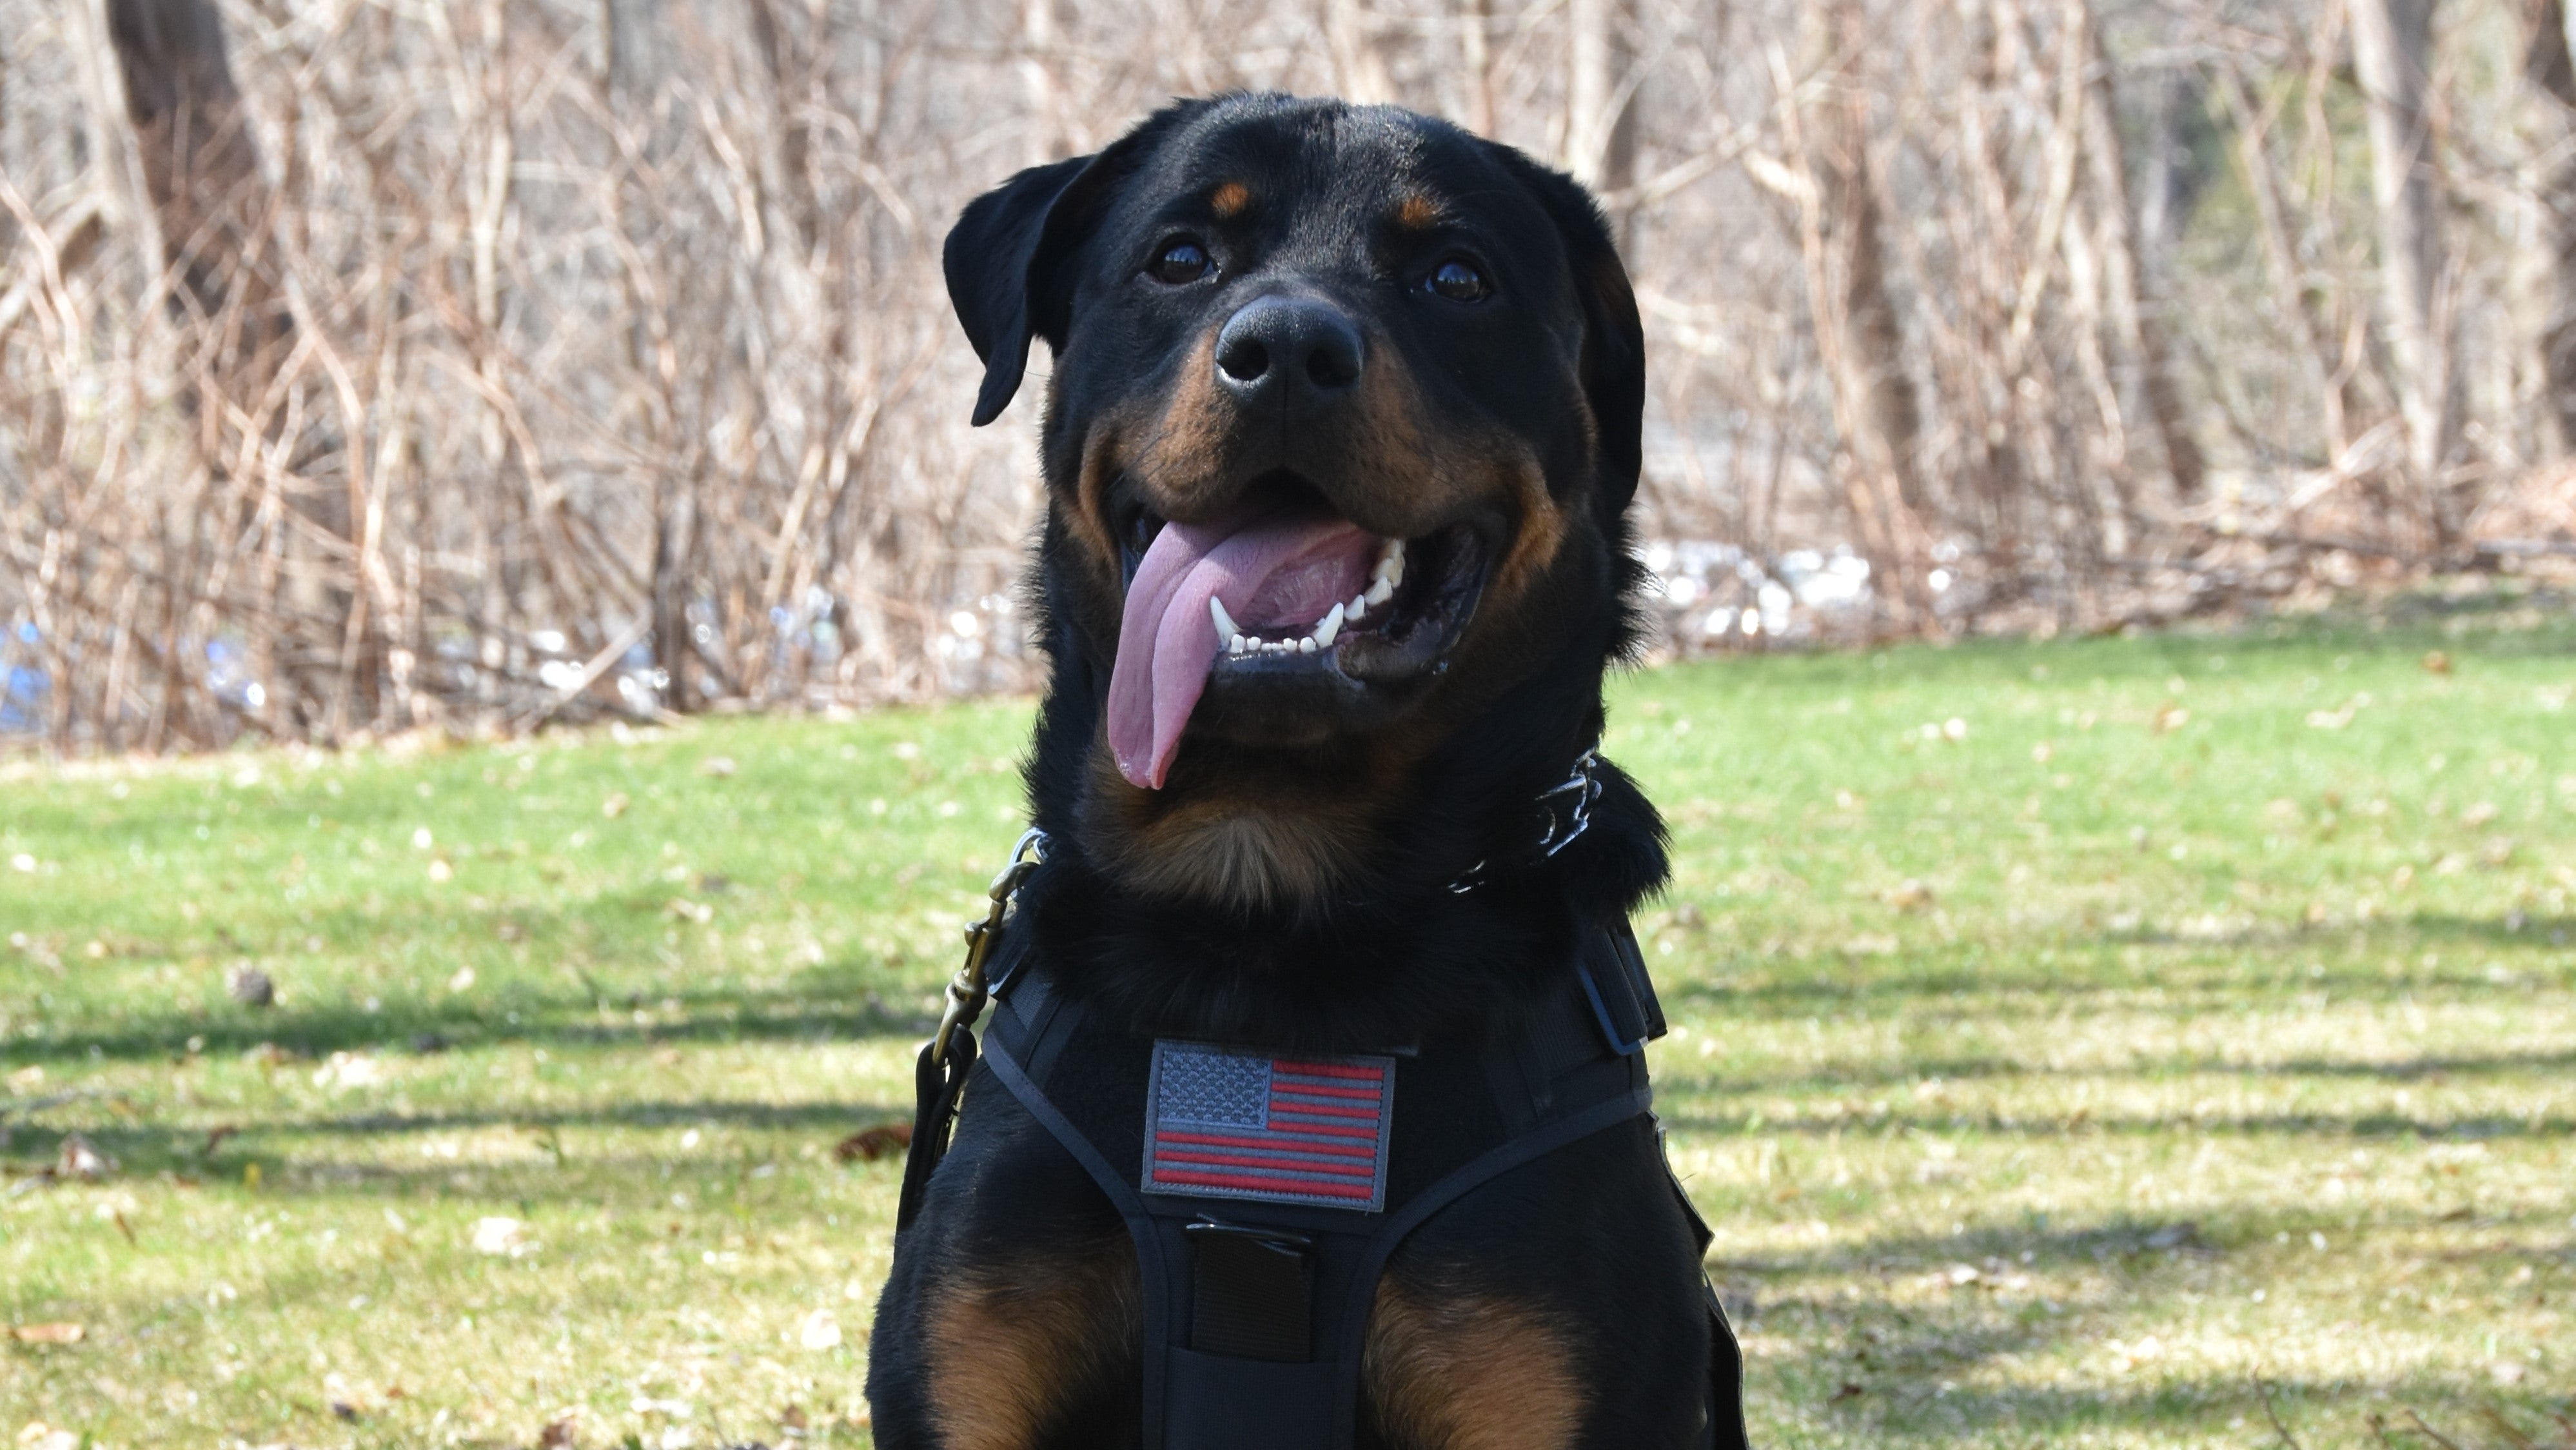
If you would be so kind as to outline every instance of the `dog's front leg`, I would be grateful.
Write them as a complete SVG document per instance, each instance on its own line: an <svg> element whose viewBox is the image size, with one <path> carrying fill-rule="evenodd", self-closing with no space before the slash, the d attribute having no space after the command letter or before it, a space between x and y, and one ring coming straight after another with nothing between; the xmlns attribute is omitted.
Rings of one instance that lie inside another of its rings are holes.
<svg viewBox="0 0 2576 1450"><path fill-rule="evenodd" d="M876 1442L884 1450L1031 1450L1058 1445L1110 1446L1136 1443L1140 1399L1141 1289L1133 1245L1116 1213L1078 1164L980 1067L957 1142L932 1179L919 1221L900 1238L871 1341L868 1390Z"/></svg>

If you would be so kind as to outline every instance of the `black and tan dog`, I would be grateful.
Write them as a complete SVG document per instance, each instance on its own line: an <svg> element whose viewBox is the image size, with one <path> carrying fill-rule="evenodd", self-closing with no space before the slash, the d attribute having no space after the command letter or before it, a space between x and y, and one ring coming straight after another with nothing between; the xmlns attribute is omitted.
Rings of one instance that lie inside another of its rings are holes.
<svg viewBox="0 0 2576 1450"><path fill-rule="evenodd" d="M1666 874L1659 817L1622 773L1596 758L1603 673L1636 639L1625 511L1638 481L1645 362L1635 300L1598 210L1579 185L1512 150L1411 112L1271 95L1176 103L1097 155L1030 169L970 206L946 243L955 308L987 367L974 421L989 422L1017 391L1033 337L1054 351L1042 442L1049 503L1033 576L1053 671L1027 772L1035 822L1051 839L992 966L1004 985L948 1151L901 1234L872 1340L868 1387L879 1445L991 1450L1046 1446L1680 1447L1741 1444L1735 1349L1700 1270L1705 1236L1663 1164L1638 1048L1661 1026L1624 917Z"/></svg>

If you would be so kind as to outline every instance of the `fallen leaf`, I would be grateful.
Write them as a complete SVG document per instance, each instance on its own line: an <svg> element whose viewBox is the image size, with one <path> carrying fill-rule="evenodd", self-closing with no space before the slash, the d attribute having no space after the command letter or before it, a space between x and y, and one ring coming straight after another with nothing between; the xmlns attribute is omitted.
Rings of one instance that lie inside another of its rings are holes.
<svg viewBox="0 0 2576 1450"><path fill-rule="evenodd" d="M475 1251L486 1255L519 1257L532 1251L534 1246L528 1240L524 1224L514 1218L494 1216L478 1220L471 1236L471 1245Z"/></svg>
<svg viewBox="0 0 2576 1450"><path fill-rule="evenodd" d="M881 1124L852 1134L837 1142L834 1148L834 1157L841 1162L862 1161L873 1162L909 1149L912 1137L912 1125L904 1123Z"/></svg>
<svg viewBox="0 0 2576 1450"><path fill-rule="evenodd" d="M80 1133L72 1133L61 1142L56 1172L62 1177L79 1179L86 1182L97 1182L113 1174L118 1166L115 1161L99 1151Z"/></svg>
<svg viewBox="0 0 2576 1450"><path fill-rule="evenodd" d="M566 1450L576 1444L578 1414L566 1413L547 1423L541 1430L536 1443L537 1450Z"/></svg>
<svg viewBox="0 0 2576 1450"><path fill-rule="evenodd" d="M2180 728L2188 723L2190 715L2188 710L2169 698L2159 706L2152 719L2151 730L2153 734L2161 735Z"/></svg>
<svg viewBox="0 0 2576 1450"><path fill-rule="evenodd" d="M843 1338L841 1329L834 1314L829 1309L816 1309L801 1322L798 1332L798 1340L801 1346L810 1351L824 1351L840 1346Z"/></svg>
<svg viewBox="0 0 2576 1450"><path fill-rule="evenodd" d="M627 811L629 804L629 797L624 792L613 792L604 799L601 808L601 813L605 818L614 819L621 817Z"/></svg>
<svg viewBox="0 0 2576 1450"><path fill-rule="evenodd" d="M2445 651L2435 649L2422 656L2421 665L2424 670L2433 674L2446 676L2452 673L2453 665L2451 658Z"/></svg>
<svg viewBox="0 0 2576 1450"><path fill-rule="evenodd" d="M375 1085L382 1080L381 1064L372 1056L336 1050L327 1061L311 1075L311 1081L317 1086L341 1089Z"/></svg>
<svg viewBox="0 0 2576 1450"><path fill-rule="evenodd" d="M1916 879L1908 879L1886 892L1883 898L1888 904L1900 911L1921 910L1933 904L1934 892L1928 884Z"/></svg>
<svg viewBox="0 0 2576 1450"><path fill-rule="evenodd" d="M85 1338L85 1326L70 1322L48 1322L11 1326L8 1332L11 1339L21 1343L64 1344L78 1343Z"/></svg>
<svg viewBox="0 0 2576 1450"><path fill-rule="evenodd" d="M698 765L698 772L702 775L717 778L729 777L735 774L738 768L737 762L728 756L717 755L707 758Z"/></svg>

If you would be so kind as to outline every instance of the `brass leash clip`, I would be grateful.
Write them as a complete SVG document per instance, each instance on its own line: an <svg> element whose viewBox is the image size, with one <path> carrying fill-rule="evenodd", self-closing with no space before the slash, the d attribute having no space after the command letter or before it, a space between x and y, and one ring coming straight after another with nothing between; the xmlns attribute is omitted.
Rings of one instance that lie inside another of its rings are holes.
<svg viewBox="0 0 2576 1450"><path fill-rule="evenodd" d="M967 952L963 963L946 988L944 1010L931 1044L932 1063L944 1065L953 1036L959 1028L973 1026L990 997L984 965L999 935L1012 900L1023 883L1043 862L1049 837L1042 829L1032 827L1017 840L1010 863L994 878L988 890L988 908L983 919L964 928Z"/></svg>

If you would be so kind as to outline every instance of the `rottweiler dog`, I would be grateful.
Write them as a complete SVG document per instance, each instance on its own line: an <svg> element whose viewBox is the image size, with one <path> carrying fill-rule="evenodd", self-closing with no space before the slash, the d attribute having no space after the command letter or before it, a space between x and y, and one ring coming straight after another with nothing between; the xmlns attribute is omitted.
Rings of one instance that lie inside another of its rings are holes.
<svg viewBox="0 0 2576 1450"><path fill-rule="evenodd" d="M1051 671L1025 776L1034 820L1052 841L1009 926L1011 944L1095 1020L1138 1035L1327 1055L1408 1043L1498 1041L1545 1008L1570 957L1665 880L1664 825L1628 777L1590 755L1603 727L1602 677L1639 642L1627 510L1640 475L1644 345L1632 290L1598 206L1577 183L1512 149L1410 111L1275 94L1179 101L1094 155L1028 169L968 207L945 244L954 308L986 367L973 421L994 419L1019 389L1032 339L1053 350L1041 439L1047 504L1030 583ZM1741 1444L1731 1341L1705 1287L1700 1229L1642 1114L1493 1177L1418 1225L1372 1281L1356 1409L1336 1443L1408 1450ZM954 1142L898 1246L871 1342L868 1390L879 1445L973 1450L1149 1444L1138 1244L1098 1180L990 1072L991 1054L966 1084ZM1546 800L1573 773L1588 795L1578 835Z"/></svg>

